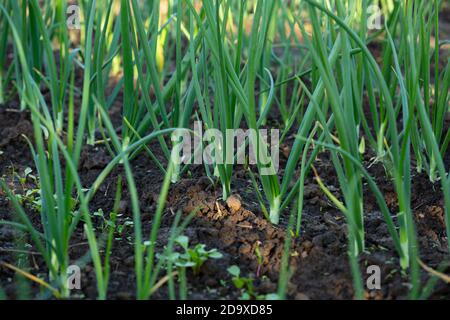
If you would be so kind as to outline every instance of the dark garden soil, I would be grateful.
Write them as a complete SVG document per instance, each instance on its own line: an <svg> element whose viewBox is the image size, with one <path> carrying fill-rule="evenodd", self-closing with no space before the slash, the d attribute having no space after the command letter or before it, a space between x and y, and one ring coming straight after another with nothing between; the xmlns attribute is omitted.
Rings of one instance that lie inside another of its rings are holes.
<svg viewBox="0 0 450 320"><path fill-rule="evenodd" d="M239 298L241 292L234 288L226 269L234 264L240 267L243 276L253 277L257 294L276 293L278 277L286 232L286 220L276 227L267 222L260 211L249 177L244 169L236 167L232 192L242 200L231 209L221 199L221 189L217 188L203 175L201 167L193 167L191 172L171 188L158 238L159 251L166 242L176 212L181 211L187 216L194 209L200 209L184 232L193 244L202 243L223 253L223 259L207 261L198 275L188 273L189 297L193 299L218 299ZM310 177L305 186L305 202L301 236L292 241L291 262L292 275L288 288L288 297L294 299L349 299L353 297L352 279L348 262L345 218L323 195L314 179ZM382 278L381 290L367 291L367 297L374 299L401 299L407 297L408 280L399 267L399 262L382 216L368 187L365 194L366 253L359 258L363 277L367 279L366 268L370 265L381 266ZM412 206L419 236L421 260L428 266L436 269L447 257L446 240L442 193L438 184L432 185L424 174L413 173ZM13 173L23 174L25 168L34 166L25 136L32 137L32 127L28 113L18 112L18 104L11 103L0 108L0 173L19 194L24 190ZM133 299L135 292L133 241L133 229L127 225L131 220L131 210L125 185L118 224L123 228L115 241L111 262L111 278L108 296L113 299ZM163 176L146 154L142 154L132 162L140 197L144 234L149 234ZM8 226L1 226L0 231L0 260L14 265L27 263L32 274L45 276L45 268L40 256L35 252L24 235ZM111 159L104 147L87 147L83 150L80 168L80 173L84 186L88 187ZM119 166L106 180L91 203L92 212L101 209L107 214L112 208L117 178L123 172ZM396 195L382 165L372 163L368 155L366 165L383 192L391 211L396 213ZM328 154L322 152L314 165L329 189L339 196L338 185ZM95 276L91 263L87 259L82 272L82 291L73 293L75 297L96 298ZM70 255L74 262L88 254L88 245L80 227L73 237ZM18 298L14 272L2 267L0 274L0 283L9 298ZM11 219L14 215L4 193L0 193L0 219ZM450 298L450 286L438 281L431 298ZM152 296L161 299L169 297L165 286ZM39 215L29 209L30 218L38 225ZM96 228L101 232L104 222L97 217ZM430 276L422 270L422 280L426 281ZM281 152L281 168L287 158ZM258 246L263 260L258 259L256 252ZM39 289L32 283L32 291L35 295ZM28 180L26 188L33 188L32 182ZM16 250L18 244L25 244L22 250ZM450 155L446 156L446 166L450 164ZM157 145L151 145L157 155ZM450 267L444 268L444 272L450 272Z"/></svg>

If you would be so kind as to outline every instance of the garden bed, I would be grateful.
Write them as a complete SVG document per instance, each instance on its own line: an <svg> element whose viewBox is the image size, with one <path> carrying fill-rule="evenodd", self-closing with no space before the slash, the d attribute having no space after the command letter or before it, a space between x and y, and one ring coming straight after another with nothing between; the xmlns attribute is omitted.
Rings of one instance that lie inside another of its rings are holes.
<svg viewBox="0 0 450 320"><path fill-rule="evenodd" d="M358 34L312 0L306 0L302 13L309 18L300 31L300 22L287 13L298 8L292 3L276 9L291 18L289 27L277 22L274 26L287 34L261 38L250 31L269 30L273 19L270 6L260 4L259 11L229 3L229 9L243 14L238 36L217 34L227 45L213 43L215 35L202 35L214 27L213 9L225 10L214 5L171 8L171 18L159 12L174 34L167 35L167 48L180 51L173 55L145 45L150 38L136 21L127 20L138 16L139 2L120 1L121 5L97 8L100 20L110 15L114 31L105 27L101 36L93 29L103 30L93 19L86 33L96 42L92 44L72 32L70 38L52 34L54 42L65 41L66 49L83 48L70 62L59 49L53 52L55 72L42 81L38 72L19 78L27 63L41 64L20 56L17 44L37 46L35 42L8 35L4 43L6 70L15 63L5 90L6 102L0 105L0 178L7 186L0 189L0 299L54 299L65 293L64 274L54 280L66 258L81 269L81 286L63 297L77 299L167 299L171 298L208 299L357 299L392 300L414 298L450 299L448 220L450 207L443 186L450 185L450 151L443 141L450 128L448 98L433 100L448 72L450 20L450 7L444 4L438 19L441 45L437 67L432 53L433 23L414 23L415 7L407 3L390 12L403 18L392 30L406 32L410 24L420 29L421 53L430 55L430 64L418 59L414 70L409 69L409 38L398 32L390 44L387 33L371 38L375 31L364 33L368 48L358 42ZM277 128L287 135L280 146L279 172L264 180L261 174L262 165L188 165L175 183L167 184L172 165L164 144L171 146L172 117L185 118L189 128L200 118L208 128ZM180 232L189 239L189 248L203 246L215 254L197 267L177 261L174 266L166 261L184 249L181 242L173 247L174 225L186 221ZM154 139L137 153L124 153L130 142L142 141L138 129L145 133L168 130L161 140ZM51 212L68 215L57 222L64 226L45 240L44 226ZM268 215L264 206L273 210L276 190L287 204L279 215ZM67 252L50 249L65 231L69 237ZM64 92L62 118L52 112L57 93ZM217 60L234 57L232 40L241 43L233 64L217 66ZM149 279L139 279L138 257L149 264ZM380 269L380 286L371 287L372 266ZM440 132L436 144L445 151L436 155L428 138ZM106 168L117 159L116 165L99 185L94 184ZM142 15L142 26L158 30L147 13ZM42 207L43 189L53 206L46 213ZM297 151L294 146L303 125L305 142ZM44 155L49 174L38 172L37 165ZM321 60L312 59L320 53L333 62L321 69ZM43 239L46 250L40 248L32 235L35 230ZM88 50L93 58L91 69L85 74L88 64L83 54ZM174 22L177 10L184 12L186 21ZM298 191L295 186L302 177L302 169L309 170ZM263 98L270 102L270 113L263 113ZM45 53L45 74L48 70L51 51ZM31 225L21 216L14 199L19 203ZM435 6L422 4L431 18ZM349 78L341 64L354 67ZM32 0L28 9L37 10L40 3ZM56 193L67 186L62 202ZM105 258L103 266L95 263L95 256ZM439 87L423 91L425 82ZM33 160L32 146L42 153ZM92 200L80 201L94 189ZM328 21L322 26L313 21L318 18ZM304 166L317 150L309 169ZM42 177L56 180L41 185ZM72 234L67 230L79 217ZM58 30L58 22L44 21ZM58 205L74 202L61 211ZM254 21L254 15L259 12L262 21ZM99 291L106 278L107 290ZM282 50L292 45L291 55ZM272 52L261 49L270 43ZM351 189L358 200L351 202ZM71 80L76 90L63 82ZM76 175L68 164L76 164ZM223 189L231 181L230 193ZM135 239L141 232L143 244ZM293 228L295 216L299 233ZM157 231L154 243L149 236ZM49 275L49 265L57 269ZM69 107L72 94L74 111ZM30 22L25 9L23 19ZM105 78L97 82L98 72ZM45 47L38 50L44 58ZM334 54L335 44L341 54ZM283 61L294 64L289 69ZM129 155L131 172L127 172ZM292 159L295 150L299 159ZM0 20L0 27L8 23Z"/></svg>

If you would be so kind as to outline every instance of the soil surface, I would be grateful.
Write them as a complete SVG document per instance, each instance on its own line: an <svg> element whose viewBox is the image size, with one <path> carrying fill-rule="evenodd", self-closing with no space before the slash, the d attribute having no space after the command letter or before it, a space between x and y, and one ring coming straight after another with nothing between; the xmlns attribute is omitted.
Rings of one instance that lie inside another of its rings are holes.
<svg viewBox="0 0 450 320"><path fill-rule="evenodd" d="M282 220L278 227L267 222L259 208L250 178L242 167L237 166L233 177L233 192L240 200L231 206L221 200L221 190L203 175L203 168L195 167L179 182L172 185L158 238L158 251L162 250L167 240L176 212L181 211L186 216L194 210L199 210L183 233L189 237L191 244L204 243L209 248L216 248L224 255L221 259L207 261L197 276L188 271L189 297L193 299L220 299L239 298L242 292L234 287L226 269L232 265L239 265L242 276L254 278L255 292L261 295L276 292L281 261L285 241L287 220ZM305 185L305 201L301 236L292 240L290 265L292 274L288 287L288 297L292 299L353 299L353 288L347 253L347 227L344 216L328 201L313 178L309 178ZM367 291L367 297L374 299L407 299L408 280L399 267L399 262L382 216L368 187L365 198L366 251L359 259L363 277L367 279L366 268L370 265L377 265L381 267L382 281L381 290ZM436 269L447 257L445 226L442 193L438 184L432 185L424 174L413 173L412 201L420 246L420 255L423 262ZM28 178L25 186L20 185L18 177L29 167L35 169L25 136L32 138L32 126L28 113L18 111L18 104L12 104L0 107L0 173L18 194L35 187L33 180ZM123 228L116 235L111 262L110 299L131 299L135 297L133 241L132 214L125 185L118 223ZM149 234L163 178L162 174L147 155L142 153L132 163L140 197L144 234ZM8 226L0 226L0 260L16 265L24 262L35 275L46 276L42 259L29 244L29 240L20 232ZM80 226L73 238L70 255L74 263L83 262L82 291L73 291L76 298L96 298L95 274L90 261L85 258L88 252L87 242ZM83 149L80 167L80 175L84 186L89 187L111 158L103 146L87 146ZM92 212L102 209L106 214L112 210L117 178L124 173L118 166L101 186L90 206ZM366 166L379 185L392 212L396 212L396 196L391 181L387 180L384 166L374 163L368 154ZM321 153L314 165L327 187L339 197L338 183L328 153ZM19 298L16 278L10 269L1 268L0 283L9 298ZM0 193L0 219L13 219L14 213L4 193ZM438 281L431 298L450 298L450 286ZM152 296L163 300L168 297L167 289L165 285ZM39 224L39 215L30 207L28 211L33 222ZM93 220L100 233L104 225L103 218ZM30 290L33 297L40 290L32 283ZM430 275L422 270L422 280L426 282ZM281 168L287 159L281 152ZM149 146L159 155L157 144ZM446 156L446 164L448 168L450 156ZM22 245L24 250L17 250L17 245ZM444 272L450 271L450 267L444 268Z"/></svg>

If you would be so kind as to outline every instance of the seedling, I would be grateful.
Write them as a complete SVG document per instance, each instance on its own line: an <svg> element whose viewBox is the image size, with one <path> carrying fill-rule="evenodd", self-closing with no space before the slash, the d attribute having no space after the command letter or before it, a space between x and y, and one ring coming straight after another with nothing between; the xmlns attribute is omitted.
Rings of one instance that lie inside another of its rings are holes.
<svg viewBox="0 0 450 320"><path fill-rule="evenodd" d="M101 208L96 211L93 214L94 217L98 217L102 222L101 226L102 232L112 229L114 229L117 227L116 224L116 220L118 215L116 213L112 212L109 217L106 216L103 210Z"/></svg>
<svg viewBox="0 0 450 320"><path fill-rule="evenodd" d="M202 244L196 244L194 248L189 248L189 237L182 235L175 239L175 243L181 246L184 251L183 253L176 252L172 252L169 256L160 255L160 258L164 259L169 260L176 266L182 268L192 268L193 272L197 275L199 273L202 266L208 259L219 259L224 256L216 249L206 250L206 245Z"/></svg>
<svg viewBox="0 0 450 320"><path fill-rule="evenodd" d="M242 294L241 297L242 300L248 300L252 299L261 300L265 299L265 295L259 295L255 292L253 283L255 279L245 277L241 277L241 273L240 269L237 265L233 265L227 269L228 273L232 276L232 280L235 287L240 290Z"/></svg>
<svg viewBox="0 0 450 320"><path fill-rule="evenodd" d="M257 273L256 271L256 276L259 277L260 275L261 270L263 263L263 258L260 249L261 242L259 241L258 241L255 248L255 254L257 258L258 264Z"/></svg>

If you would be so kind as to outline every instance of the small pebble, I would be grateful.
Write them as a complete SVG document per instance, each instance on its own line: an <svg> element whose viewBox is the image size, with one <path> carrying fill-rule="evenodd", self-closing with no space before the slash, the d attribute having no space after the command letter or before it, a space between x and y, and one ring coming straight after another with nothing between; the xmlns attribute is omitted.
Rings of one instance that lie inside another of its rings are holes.
<svg viewBox="0 0 450 320"><path fill-rule="evenodd" d="M297 293L295 296L295 300L310 300L308 296L303 293Z"/></svg>
<svg viewBox="0 0 450 320"><path fill-rule="evenodd" d="M240 209L242 205L240 200L237 196L232 195L226 200L227 206L234 212L236 212Z"/></svg>

